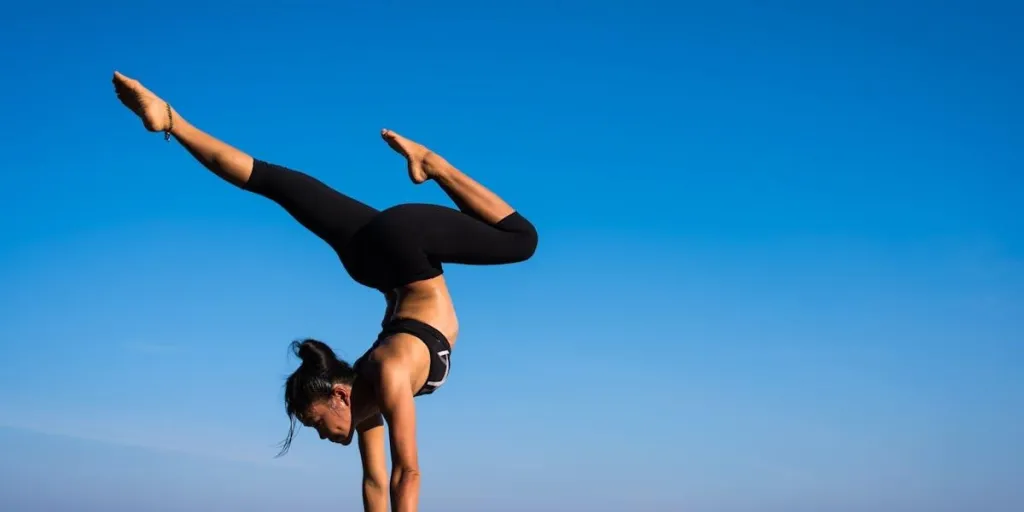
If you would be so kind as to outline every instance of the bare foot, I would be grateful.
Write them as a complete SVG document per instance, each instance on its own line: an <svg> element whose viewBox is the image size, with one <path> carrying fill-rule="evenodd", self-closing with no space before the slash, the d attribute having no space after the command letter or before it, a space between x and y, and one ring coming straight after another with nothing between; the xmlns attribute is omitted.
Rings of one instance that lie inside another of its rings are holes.
<svg viewBox="0 0 1024 512"><path fill-rule="evenodd" d="M436 177L449 166L448 162L441 157L424 146L402 136L391 130L385 129L380 134L390 147L407 159L409 175L413 183L419 184Z"/></svg>
<svg viewBox="0 0 1024 512"><path fill-rule="evenodd" d="M139 116L147 130L155 132L166 131L171 125L171 118L169 117L168 104L146 88L137 80L129 78L119 72L115 71L112 81L118 98L126 107Z"/></svg>

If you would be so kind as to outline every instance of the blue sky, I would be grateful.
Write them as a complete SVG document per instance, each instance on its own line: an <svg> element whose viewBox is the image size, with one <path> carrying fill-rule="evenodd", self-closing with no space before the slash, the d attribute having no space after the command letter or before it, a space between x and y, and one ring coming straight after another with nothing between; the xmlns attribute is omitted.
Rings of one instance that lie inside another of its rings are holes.
<svg viewBox="0 0 1024 512"><path fill-rule="evenodd" d="M593 2L431 2L430 7L394 2L355 7L143 3L124 8L11 6L0 25L1 96L0 291L0 508L19 511L268 510L359 506L358 455L302 431L288 457L272 459L287 427L281 400L282 379L295 367L286 346L295 337L318 336L352 359L372 341L384 306L379 296L350 282L330 250L270 202L233 189L194 163L181 148L149 133L115 100L109 80L114 68L140 79L198 126L259 157L303 170L379 208L405 201L448 202L437 188L410 186L402 162L379 140L385 126L428 144L510 201L539 227L541 244L533 261L508 267L447 269L463 329L451 379L442 392L418 401L424 482L421 511L450 511L1005 511L1023 508L1021 426L1024 422L1024 243L1020 8L1002 4L732 2L713 3Z"/></svg>

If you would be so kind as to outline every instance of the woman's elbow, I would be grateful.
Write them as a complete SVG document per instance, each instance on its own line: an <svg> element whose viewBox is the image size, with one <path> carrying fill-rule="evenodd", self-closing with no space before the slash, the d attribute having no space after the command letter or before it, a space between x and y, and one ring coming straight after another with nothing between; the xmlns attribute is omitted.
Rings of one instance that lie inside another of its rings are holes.
<svg viewBox="0 0 1024 512"><path fill-rule="evenodd" d="M364 477L363 481L362 494L364 505L364 510L368 512L388 512L388 489L385 481L376 480Z"/></svg>
<svg viewBox="0 0 1024 512"><path fill-rule="evenodd" d="M371 491L386 491L388 483L385 476L375 475L363 475L363 484L364 490Z"/></svg>
<svg viewBox="0 0 1024 512"><path fill-rule="evenodd" d="M420 472L418 468L403 466L397 466L392 473L391 484L394 489L406 483L411 482L418 482L420 477Z"/></svg>
<svg viewBox="0 0 1024 512"><path fill-rule="evenodd" d="M410 493L414 494L418 491L420 482L420 471L416 468L397 468L392 472L391 486L390 490L394 500L401 496L409 495Z"/></svg>

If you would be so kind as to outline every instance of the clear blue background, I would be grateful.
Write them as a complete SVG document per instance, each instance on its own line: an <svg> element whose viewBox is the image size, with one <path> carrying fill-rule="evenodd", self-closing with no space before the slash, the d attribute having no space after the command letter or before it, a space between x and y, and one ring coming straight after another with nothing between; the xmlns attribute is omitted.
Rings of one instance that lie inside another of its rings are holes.
<svg viewBox="0 0 1024 512"><path fill-rule="evenodd" d="M198 126L264 159L302 169L377 207L410 200L448 203L436 186L410 186L401 160L378 139L386 126L428 144L508 199L538 225L542 239L535 260L501 268L449 268L463 329L451 379L441 393L419 401L424 482L421 511L1006 511L1023 509L1024 426L1024 246L1021 9L1007 3L803 2L530 2L346 2L269 7L256 3L124 3L99 7L10 4L0 22L0 234L0 509L16 511L247 510L359 509L357 450L325 444L304 429L288 457L272 459L286 430L280 386L295 364L285 349L295 336L322 337L351 359L373 340L384 306L379 296L350 282L331 251L270 202L229 187L141 124L116 101L109 79L115 68L143 81Z"/></svg>

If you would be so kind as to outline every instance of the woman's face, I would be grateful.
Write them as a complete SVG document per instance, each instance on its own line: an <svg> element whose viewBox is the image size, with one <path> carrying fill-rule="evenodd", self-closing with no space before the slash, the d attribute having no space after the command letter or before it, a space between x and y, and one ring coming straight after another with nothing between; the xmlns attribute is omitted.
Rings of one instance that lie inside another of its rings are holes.
<svg viewBox="0 0 1024 512"><path fill-rule="evenodd" d="M353 437L352 420L352 411L347 403L336 394L329 399L317 402L313 404L302 418L302 423L308 427L316 429L320 438L344 445L349 445Z"/></svg>

